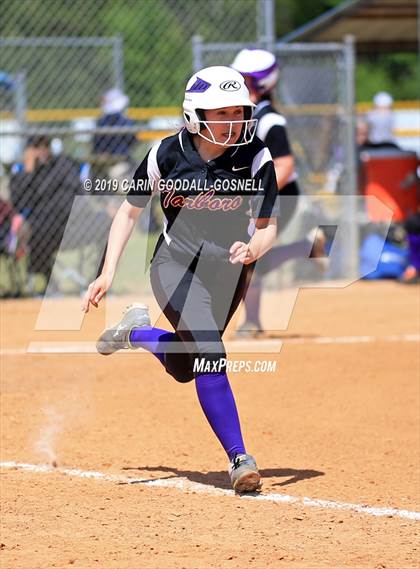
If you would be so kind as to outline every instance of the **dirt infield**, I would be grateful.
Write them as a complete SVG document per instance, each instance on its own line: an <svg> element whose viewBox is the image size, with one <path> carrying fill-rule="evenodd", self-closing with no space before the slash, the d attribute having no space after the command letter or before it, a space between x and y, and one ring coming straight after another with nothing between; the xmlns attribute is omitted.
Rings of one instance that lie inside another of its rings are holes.
<svg viewBox="0 0 420 569"><path fill-rule="evenodd" d="M156 359L147 353L117 354L107 359L91 353L23 353L31 342L67 342L93 342L104 323L103 310L88 315L80 332L34 332L40 300L8 301L2 303L2 465L1 474L2 526L0 560L2 569L90 568L115 569L297 568L302 569L406 569L419 567L419 523L410 513L419 511L419 348L420 290L391 282L361 283L342 289L306 289L299 294L288 329L281 335L285 341L280 353L257 354L258 344L252 340L246 354L232 354L231 358L276 359L277 373L231 373L230 379L237 400L247 447L256 457L265 481L260 497L241 498L230 493L226 459L197 404L194 384L181 385L165 375ZM267 293L264 297L265 324L269 326L288 293ZM57 311L78 311L78 300L56 300ZM35 464L33 471L5 462ZM59 468L41 469L56 460ZM126 299L114 300L117 311ZM351 509L349 505L372 507L364 510ZM382 508L398 509L387 514Z"/></svg>

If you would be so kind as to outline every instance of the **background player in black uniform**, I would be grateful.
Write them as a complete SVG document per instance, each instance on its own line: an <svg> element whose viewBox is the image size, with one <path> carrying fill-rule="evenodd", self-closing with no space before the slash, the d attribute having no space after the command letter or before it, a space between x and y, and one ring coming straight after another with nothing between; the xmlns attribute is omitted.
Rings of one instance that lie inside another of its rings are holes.
<svg viewBox="0 0 420 569"><path fill-rule="evenodd" d="M299 190L295 165L287 134L285 117L279 113L273 105L273 94L279 75L278 66L275 56L266 50L258 49L244 49L239 52L231 66L243 75L252 100L256 105L253 116L258 120L256 135L269 149L273 159L279 195L280 213L277 224L278 233L283 232L296 210L298 203ZM313 257L318 258L318 264L321 270L325 269L324 249L325 238L321 229L310 233L307 238L290 244L275 247L258 263L245 299L245 321L237 331L241 336L257 335L261 332L260 311L260 302L262 287L261 277L277 268L286 261L292 259Z"/></svg>
<svg viewBox="0 0 420 569"><path fill-rule="evenodd" d="M256 121L252 117L253 105L241 74L227 67L211 67L199 71L188 81L183 107L186 128L153 147L135 173L134 186L115 217L110 233L103 273L90 285L82 307L87 312L90 304L96 306L111 285L119 258L134 227L137 218L149 199L152 189L159 192L164 218L164 229L158 241L151 264L151 285L157 301L175 330L171 332L151 327L147 307L135 304L127 310L120 323L102 333L97 345L98 351L106 355L122 348L142 347L152 352L178 382L186 382L194 379L200 403L209 422L231 461L229 469L233 487L237 492L255 491L261 482L254 458L246 453L235 403L226 373L226 354L222 339L222 334L245 293L254 264L272 245L276 234L276 203L277 188L271 154L257 138L253 139ZM255 229L250 240L248 235L250 211Z"/></svg>

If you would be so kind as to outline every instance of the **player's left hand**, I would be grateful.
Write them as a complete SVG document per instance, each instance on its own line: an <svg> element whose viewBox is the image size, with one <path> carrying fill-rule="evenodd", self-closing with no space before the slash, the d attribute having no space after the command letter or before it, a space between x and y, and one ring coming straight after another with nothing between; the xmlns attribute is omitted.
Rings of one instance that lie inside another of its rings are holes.
<svg viewBox="0 0 420 569"><path fill-rule="evenodd" d="M229 251L230 254L229 261L233 264L241 263L246 265L250 264L256 260L248 244L243 242L236 241L231 247Z"/></svg>

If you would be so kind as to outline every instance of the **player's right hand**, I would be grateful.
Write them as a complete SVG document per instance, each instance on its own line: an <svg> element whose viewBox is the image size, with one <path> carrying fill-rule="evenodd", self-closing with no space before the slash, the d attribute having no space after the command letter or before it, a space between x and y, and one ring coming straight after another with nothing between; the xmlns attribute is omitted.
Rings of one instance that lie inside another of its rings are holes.
<svg viewBox="0 0 420 569"><path fill-rule="evenodd" d="M229 259L230 263L234 264L241 263L246 265L252 263L257 259L253 255L249 243L239 242L241 241L237 241L230 247L229 251L230 255Z"/></svg>
<svg viewBox="0 0 420 569"><path fill-rule="evenodd" d="M88 312L91 304L96 308L97 308L100 301L109 289L112 283L112 278L102 273L97 279L90 284L87 291L84 296L81 309L86 313Z"/></svg>

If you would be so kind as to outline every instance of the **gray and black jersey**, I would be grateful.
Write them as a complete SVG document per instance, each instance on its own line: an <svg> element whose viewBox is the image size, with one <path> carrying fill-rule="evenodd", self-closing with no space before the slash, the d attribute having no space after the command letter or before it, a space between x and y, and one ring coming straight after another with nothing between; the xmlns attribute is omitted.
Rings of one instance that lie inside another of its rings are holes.
<svg viewBox="0 0 420 569"><path fill-rule="evenodd" d="M247 232L250 218L269 218L278 215L276 200L277 188L274 168L270 152L257 137L247 145L227 148L220 156L208 162L203 160L194 146L192 135L184 128L179 133L164 139L153 147L135 172L133 184L126 198L133 206L145 207L153 191L159 193L164 219L164 227L158 245L164 240L168 245L191 256L200 251L200 255L227 260L229 256L229 249L235 241L248 241L249 237Z"/></svg>

